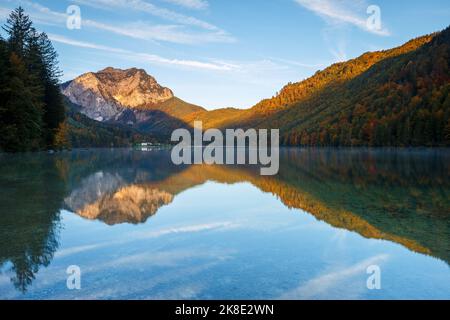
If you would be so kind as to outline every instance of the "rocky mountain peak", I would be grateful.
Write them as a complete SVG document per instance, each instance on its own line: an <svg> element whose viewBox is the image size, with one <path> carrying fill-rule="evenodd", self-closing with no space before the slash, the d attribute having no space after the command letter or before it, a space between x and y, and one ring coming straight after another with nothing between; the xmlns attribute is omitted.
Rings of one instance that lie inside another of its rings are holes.
<svg viewBox="0 0 450 320"><path fill-rule="evenodd" d="M110 120L125 109L146 109L150 108L154 105L167 101L175 97L173 93L169 88L162 87L152 76L148 75L146 71L142 69L133 68L124 70L109 67L96 73L90 72L79 76L62 89L64 95L68 97L70 101L82 107L82 113L93 119L100 121Z"/></svg>

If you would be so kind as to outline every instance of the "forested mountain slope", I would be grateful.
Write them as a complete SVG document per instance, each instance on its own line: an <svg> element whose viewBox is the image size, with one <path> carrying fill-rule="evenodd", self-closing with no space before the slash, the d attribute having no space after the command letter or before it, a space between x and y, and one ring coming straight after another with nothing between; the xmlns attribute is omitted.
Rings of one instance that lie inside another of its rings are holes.
<svg viewBox="0 0 450 320"><path fill-rule="evenodd" d="M280 112L265 119L258 126L281 127L283 143L290 145L377 146L437 146L450 145L450 75L449 71L450 51L450 28L435 36L429 43L419 46L427 37L416 40L409 44L412 49L417 42L418 49L385 58L351 80L335 81L308 98Z"/></svg>
<svg viewBox="0 0 450 320"><path fill-rule="evenodd" d="M397 48L378 52L367 53L355 59L346 62L335 64L301 82L287 85L273 98L264 100L249 110L226 109L199 113L187 117L185 121L202 120L205 128L217 127L222 128L280 128L282 136L282 144L289 145L358 146L442 146L450 144L450 77L449 73L450 27L444 31L412 40Z"/></svg>

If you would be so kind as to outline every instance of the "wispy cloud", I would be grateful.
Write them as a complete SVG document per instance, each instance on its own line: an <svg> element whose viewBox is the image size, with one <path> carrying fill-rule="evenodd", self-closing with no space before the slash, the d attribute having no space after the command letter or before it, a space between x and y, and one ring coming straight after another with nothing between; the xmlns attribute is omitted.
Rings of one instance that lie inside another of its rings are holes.
<svg viewBox="0 0 450 320"><path fill-rule="evenodd" d="M181 22L177 25L171 25L151 24L140 21L130 23L112 24L105 23L83 17L82 24L82 28L87 28L104 31L131 38L157 42L160 41L183 44L218 43L232 43L237 40L231 36L226 32L212 25L198 21L195 19L166 10L144 2L139 0L130 1L126 0L93 0L89 1L79 0L76 2L88 5L108 7L113 6L117 8L126 8L128 3L131 8L140 8L141 5L148 11L152 8L151 12L156 13L172 21ZM66 26L66 22L68 15L64 12L58 12L50 9L40 4L27 0L13 1L25 6L29 14L34 21L41 24ZM0 16L9 14L10 9L0 8ZM189 30L185 25L194 25L201 28L201 30Z"/></svg>
<svg viewBox="0 0 450 320"><path fill-rule="evenodd" d="M100 45L94 43L81 41L76 40L59 35L53 34L49 34L49 37L52 41L78 47L99 50L117 54L125 55L129 59L153 64L168 65L191 68L198 69L221 71L231 71L232 67L228 64L222 64L192 60L176 59L171 59L152 54L136 52L123 49Z"/></svg>
<svg viewBox="0 0 450 320"><path fill-rule="evenodd" d="M362 0L342 0L338 1L334 0L293 0L298 4L311 11L323 18L329 23L333 24L340 23L353 25L365 31L383 36L387 36L391 33L386 29L382 29L380 30L368 27L367 22L368 16L365 16L368 6L366 2Z"/></svg>
<svg viewBox="0 0 450 320"><path fill-rule="evenodd" d="M75 0L75 3L82 4L98 8L112 8L110 7L119 8L125 10L132 10L142 12L173 22L184 25L188 25L214 31L221 31L221 29L214 25L205 21L170 10L163 8L142 0Z"/></svg>
<svg viewBox="0 0 450 320"><path fill-rule="evenodd" d="M49 37L52 41L69 45L77 47L92 49L107 51L114 53L128 53L129 51L117 48L114 48L110 47L82 41L75 40L64 36L53 34L48 34Z"/></svg>
<svg viewBox="0 0 450 320"><path fill-rule="evenodd" d="M209 7L209 5L208 1L204 0L163 0L163 1L174 4L182 6L187 8L201 10L205 9Z"/></svg>
<svg viewBox="0 0 450 320"><path fill-rule="evenodd" d="M83 26L89 27L137 39L169 42L183 44L214 43L218 42L223 43L234 42L234 39L228 36L227 34L220 31L212 32L188 32L183 26L175 25L152 25L142 22L137 22L118 26L101 23L90 20L83 20Z"/></svg>
<svg viewBox="0 0 450 320"><path fill-rule="evenodd" d="M83 253L89 251L96 250L107 246L108 244L104 243L106 244L98 244L88 245L73 247L65 249L62 249L56 252L55 257L60 258L70 256L76 254Z"/></svg>
<svg viewBox="0 0 450 320"><path fill-rule="evenodd" d="M307 299L322 298L327 296L327 292L343 282L359 275L366 275L366 270L369 266L381 264L381 263L386 261L389 257L385 254L374 256L349 267L325 274L319 276L308 281L304 284L297 288L284 294L280 299Z"/></svg>
<svg viewBox="0 0 450 320"><path fill-rule="evenodd" d="M73 39L63 36L49 33L49 37L52 41L72 46L89 49L99 50L115 54L126 56L128 60L133 60L153 64L175 66L195 69L215 71L233 71L237 75L244 77L245 81L255 83L267 83L264 80L269 73L273 76L275 72L282 70L286 71L291 69L287 66L278 64L270 59L255 61L227 61L215 59L209 59L205 61L190 60L165 58L157 55L121 49Z"/></svg>
<svg viewBox="0 0 450 320"><path fill-rule="evenodd" d="M299 61L295 61L287 59L279 58L270 58L270 60L277 61L285 64L294 66L302 68L310 69L314 69L316 70L320 68L326 67L329 64L327 63L304 63Z"/></svg>
<svg viewBox="0 0 450 320"><path fill-rule="evenodd" d="M193 233L209 231L216 230L234 228L239 226L231 222L217 222L215 223L203 224L177 227L164 229L151 232L137 233L132 234L131 237L139 239L145 239L158 237L173 234Z"/></svg>
<svg viewBox="0 0 450 320"><path fill-rule="evenodd" d="M5 19L7 18L10 13L10 10L5 8L1 8L0 6L0 19L4 20Z"/></svg>
<svg viewBox="0 0 450 320"><path fill-rule="evenodd" d="M55 257L60 258L96 250L125 244L134 241L139 240L139 241L158 238L165 236L184 234L191 234L212 231L223 231L239 227L238 224L230 222L217 222L215 223L202 224L194 225L190 225L168 228L150 231L144 232L146 231L134 232L130 233L126 239L121 240L76 246L59 250L55 255ZM128 263L130 259L134 260L142 255L136 256L126 256L126 262ZM145 257L149 256L147 252L144 256Z"/></svg>
<svg viewBox="0 0 450 320"><path fill-rule="evenodd" d="M64 21L65 22L67 17L65 14L54 12L47 8L36 3L26 0L19 1L17 0L9 0L5 3L14 4L19 4L26 9L28 15L32 18L33 22L40 24L51 25L56 25ZM0 7L0 18L5 18L9 16L14 7Z"/></svg>

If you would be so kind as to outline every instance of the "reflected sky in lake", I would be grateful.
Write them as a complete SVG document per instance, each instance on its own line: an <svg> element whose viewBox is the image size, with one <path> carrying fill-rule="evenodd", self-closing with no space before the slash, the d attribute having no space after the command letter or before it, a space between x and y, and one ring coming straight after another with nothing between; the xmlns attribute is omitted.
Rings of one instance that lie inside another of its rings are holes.
<svg viewBox="0 0 450 320"><path fill-rule="evenodd" d="M0 155L0 298L37 299L450 299L450 154L447 150L427 151L389 151L294 149L282 149L280 173L273 177L260 177L258 168L239 166L172 166L168 151L143 152L128 150L107 150L75 151L58 154ZM66 268L77 264L82 270L81 290L68 291ZM367 290L367 266L378 265L382 270L381 290Z"/></svg>

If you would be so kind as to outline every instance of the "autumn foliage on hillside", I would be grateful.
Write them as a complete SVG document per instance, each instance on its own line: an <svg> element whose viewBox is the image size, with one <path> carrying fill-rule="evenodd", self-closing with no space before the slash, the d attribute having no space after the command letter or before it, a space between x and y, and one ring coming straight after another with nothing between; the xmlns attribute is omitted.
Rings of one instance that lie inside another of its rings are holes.
<svg viewBox="0 0 450 320"><path fill-rule="evenodd" d="M296 83L290 83L283 88L280 93L270 99L264 100L257 104L253 110L268 111L282 107L287 107L300 102L308 98L313 94L325 88L330 85L335 85L354 78L367 70L375 64L385 59L403 54L415 49L432 40L432 36L425 36L411 41L400 47L395 49L377 52L370 52L366 53L360 57L349 61L334 64L322 71L318 71L315 75L303 81Z"/></svg>
<svg viewBox="0 0 450 320"><path fill-rule="evenodd" d="M450 51L450 28L441 32L417 38L397 48L376 52L370 52L350 61L335 64L301 82L288 84L274 97L262 101L249 110L224 109L201 113L187 119L187 121L200 120L204 122L204 128L269 128L280 129L282 138L281 144L295 146L389 146L398 147L421 146L450 146L450 75L449 71Z"/></svg>
<svg viewBox="0 0 450 320"><path fill-rule="evenodd" d="M438 34L417 38L396 49L375 53L369 53L348 62L335 65L301 83L289 85L283 89L279 96L261 103L257 108L265 110L278 107L277 112L258 123L259 127L277 127L281 129L284 145L323 146L450 146L450 74L449 70L450 52L450 28Z"/></svg>

